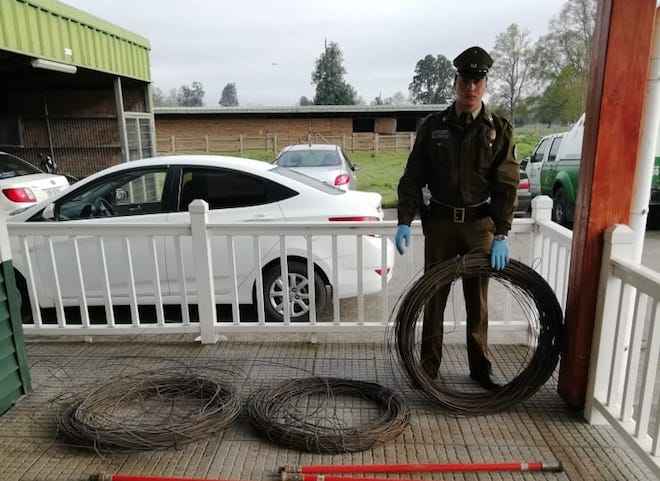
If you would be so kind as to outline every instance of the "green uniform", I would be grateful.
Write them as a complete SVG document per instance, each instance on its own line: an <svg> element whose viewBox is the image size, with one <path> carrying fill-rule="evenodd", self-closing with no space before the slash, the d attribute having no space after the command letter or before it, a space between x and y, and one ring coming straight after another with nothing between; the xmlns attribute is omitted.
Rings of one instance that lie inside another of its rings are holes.
<svg viewBox="0 0 660 481"><path fill-rule="evenodd" d="M398 186L398 223L409 225L417 213L421 216L425 240L425 270L437 263L477 250L489 252L494 234L507 234L511 227L519 178L519 162L515 159L511 125L507 120L491 113L484 105L476 118L466 125L458 118L453 103L448 109L427 116L418 129L416 141ZM463 284L467 315L467 341L469 365L472 373L479 373L491 368L487 356L487 294L488 278L465 280ZM421 356L423 365L428 374L435 378L441 360L444 311L449 291L447 287L429 301L425 309ZM431 201L427 208L423 203L422 188L426 184L431 194Z"/></svg>

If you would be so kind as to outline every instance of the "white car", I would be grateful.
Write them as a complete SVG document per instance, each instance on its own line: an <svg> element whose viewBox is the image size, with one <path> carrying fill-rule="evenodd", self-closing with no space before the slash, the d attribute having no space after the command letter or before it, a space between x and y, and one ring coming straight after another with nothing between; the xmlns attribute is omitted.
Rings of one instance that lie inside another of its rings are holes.
<svg viewBox="0 0 660 481"><path fill-rule="evenodd" d="M357 168L339 146L327 144L300 144L285 147L278 155L274 163L281 167L290 168L343 190L354 190L356 186L356 174Z"/></svg>
<svg viewBox="0 0 660 481"><path fill-rule="evenodd" d="M36 204L64 190L70 185L65 176L45 173L29 163L13 155L0 151L0 212L9 213Z"/></svg>
<svg viewBox="0 0 660 481"><path fill-rule="evenodd" d="M115 222L190 224L188 205L196 198L209 202L209 223L274 222L307 222L378 221L383 219L380 194L355 191L345 192L294 171L258 161L218 156L174 156L134 161L109 168L77 183L65 193L12 217L11 222L53 221L91 224ZM313 237L316 297L320 305L330 300L330 289L336 289L340 298L357 296L357 242L354 236L338 236L339 286L330 285L333 278L331 240L327 235ZM279 235L261 238L262 256L258 267L262 269L266 312L270 320L281 320L283 316L283 292L281 279ZM292 319L303 320L308 318L309 304L306 259L306 240L301 237L288 237L287 248L291 301L289 312ZM180 304L182 299L176 238L155 237L162 295L165 304ZM78 242L88 305L104 305L104 275L97 238L81 238ZM59 280L64 305L81 305L81 295L72 239L56 238L53 242ZM55 279L46 238L30 237L30 249L40 307L56 306ZM153 305L155 272L150 238L131 239L132 255L138 303ZM113 304L129 305L129 275L124 239L107 238L105 246ZM381 237L365 235L363 239L363 294L380 291L383 273L390 278L394 259L393 243L388 242L387 273L381 268ZM252 237L235 237L239 303L253 304L257 273ZM212 237L212 249L216 299L218 304L230 303L233 295L233 283L225 237ZM196 281L191 239L183 236L181 242L189 301L196 304ZM18 283L25 293L26 264L21 246L14 246Z"/></svg>

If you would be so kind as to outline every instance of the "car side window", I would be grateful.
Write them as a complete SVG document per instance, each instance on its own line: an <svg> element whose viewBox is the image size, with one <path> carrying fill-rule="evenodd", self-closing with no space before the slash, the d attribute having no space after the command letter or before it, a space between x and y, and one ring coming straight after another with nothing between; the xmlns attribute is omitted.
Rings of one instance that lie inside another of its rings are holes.
<svg viewBox="0 0 660 481"><path fill-rule="evenodd" d="M167 174L167 167L153 169L128 171L91 183L74 192L56 204L56 212L57 220L63 221L70 220L79 220L92 218L115 217L162 213L166 211L163 200L163 196Z"/></svg>
<svg viewBox="0 0 660 481"><path fill-rule="evenodd" d="M533 156L531 158L531 162L535 163L537 162L541 162L543 159L546 151L548 150L549 144L550 139L544 139L539 145Z"/></svg>
<svg viewBox="0 0 660 481"><path fill-rule="evenodd" d="M261 177L229 169L184 168L181 177L178 211L187 211L190 203L196 199L205 200L209 205L209 209L220 209L246 207L266 204L283 200L298 194L296 192L280 184Z"/></svg>
<svg viewBox="0 0 660 481"><path fill-rule="evenodd" d="M561 143L562 137L558 137L554 139L554 140L548 156L548 161L551 162L555 161L557 156L557 153L559 149Z"/></svg>

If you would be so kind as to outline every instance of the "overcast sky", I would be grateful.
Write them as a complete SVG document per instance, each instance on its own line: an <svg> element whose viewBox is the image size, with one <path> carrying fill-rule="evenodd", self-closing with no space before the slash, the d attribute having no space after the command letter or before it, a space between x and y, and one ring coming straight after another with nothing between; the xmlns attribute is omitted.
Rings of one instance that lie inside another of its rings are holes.
<svg viewBox="0 0 660 481"><path fill-rule="evenodd" d="M311 73L326 39L337 42L343 51L346 79L367 103L382 92L383 98L400 91L407 95L416 62L427 54L442 54L451 59L467 47L477 43L490 51L497 35L514 22L529 30L533 40L546 33L549 19L558 13L565 0L471 0L467 1L431 0L336 0L329 2L306 0L280 0L273 2L254 0L217 1L183 0L63 0L67 3L148 38L151 44L151 69L153 82L165 92L196 80L202 82L206 93L205 106L216 106L225 83L236 82L240 105L295 105L302 95L313 97L315 88L311 83Z"/></svg>

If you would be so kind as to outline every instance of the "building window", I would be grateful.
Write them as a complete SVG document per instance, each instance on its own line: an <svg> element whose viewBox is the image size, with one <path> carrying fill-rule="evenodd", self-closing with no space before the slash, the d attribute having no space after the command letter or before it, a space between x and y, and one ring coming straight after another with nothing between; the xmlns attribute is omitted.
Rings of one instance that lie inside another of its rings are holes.
<svg viewBox="0 0 660 481"><path fill-rule="evenodd" d="M415 132L417 128L419 121L422 120L415 117L397 117L397 132Z"/></svg>
<svg viewBox="0 0 660 481"><path fill-rule="evenodd" d="M370 132L374 132L375 124L375 119L371 118L353 118L353 132L358 133Z"/></svg>

